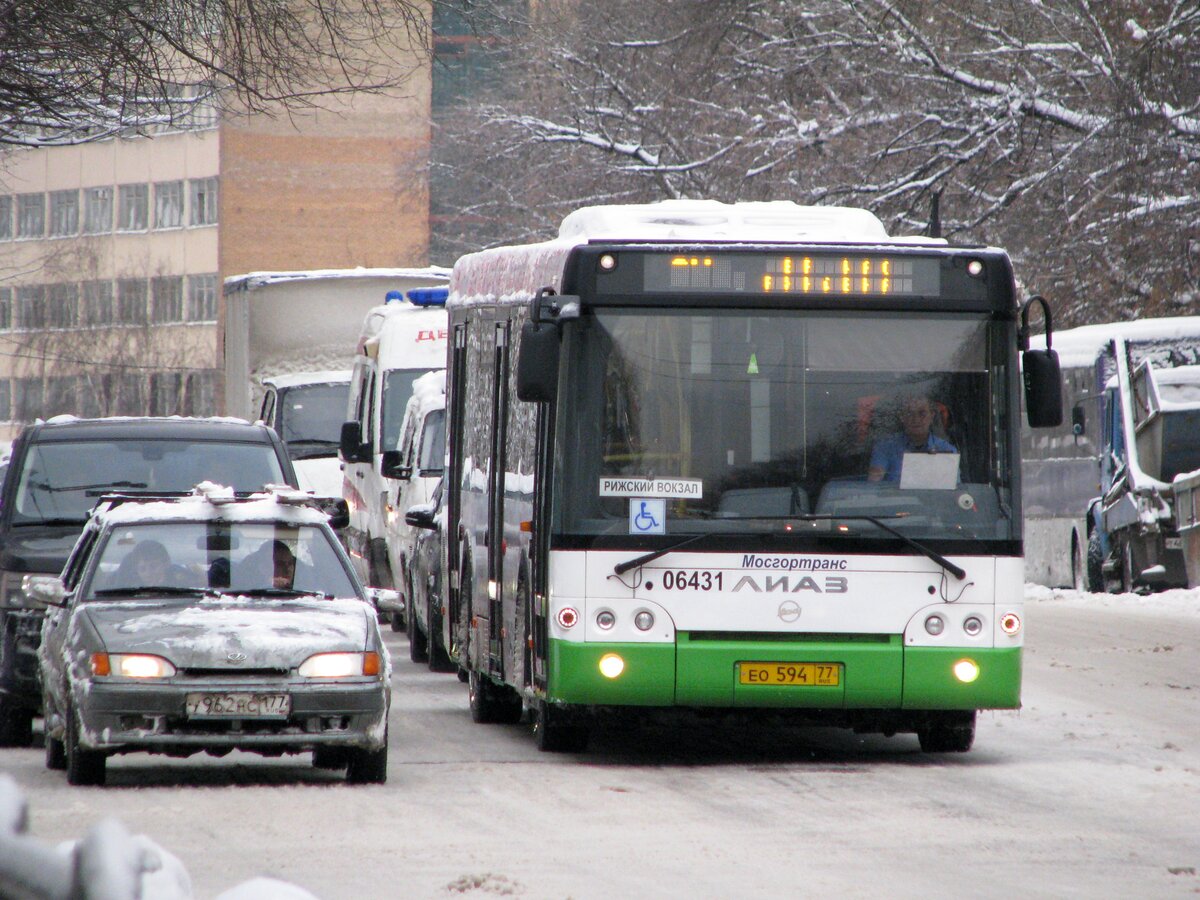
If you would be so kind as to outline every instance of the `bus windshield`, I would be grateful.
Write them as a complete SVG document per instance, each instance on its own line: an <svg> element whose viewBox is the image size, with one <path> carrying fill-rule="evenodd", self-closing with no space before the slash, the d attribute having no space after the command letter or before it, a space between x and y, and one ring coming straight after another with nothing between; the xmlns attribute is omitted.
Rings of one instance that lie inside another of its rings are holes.
<svg viewBox="0 0 1200 900"><path fill-rule="evenodd" d="M895 538L869 521L873 516L911 537L956 540L1013 540L1019 538L1019 515L1011 495L1012 459L1005 424L1009 406L1004 326L979 315L852 314L755 310L717 311L600 309L573 322L563 331L567 367L558 405L556 482L553 527L558 534L663 534L821 531L823 537Z"/></svg>

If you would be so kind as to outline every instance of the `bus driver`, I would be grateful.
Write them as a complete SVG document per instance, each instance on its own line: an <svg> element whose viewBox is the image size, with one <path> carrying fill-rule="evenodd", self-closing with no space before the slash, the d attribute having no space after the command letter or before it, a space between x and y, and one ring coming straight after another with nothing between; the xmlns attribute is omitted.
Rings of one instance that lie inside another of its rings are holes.
<svg viewBox="0 0 1200 900"><path fill-rule="evenodd" d="M935 412L934 405L925 395L908 395L902 399L899 415L902 431L877 440L873 450L867 476L868 481L899 481L904 454L916 452L937 453L958 453L957 448L953 444L931 432Z"/></svg>

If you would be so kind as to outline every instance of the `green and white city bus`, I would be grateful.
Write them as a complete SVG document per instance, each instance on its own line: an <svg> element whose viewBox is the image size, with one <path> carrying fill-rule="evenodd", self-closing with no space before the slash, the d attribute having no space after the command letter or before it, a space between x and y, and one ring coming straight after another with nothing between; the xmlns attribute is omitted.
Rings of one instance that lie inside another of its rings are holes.
<svg viewBox="0 0 1200 900"><path fill-rule="evenodd" d="M451 279L443 639L468 682L476 721L517 721L529 707L541 749L582 750L597 713L653 714L668 709L794 712L808 720L888 733L915 732L926 751L965 751L973 741L976 711L1020 706L1023 580L1019 440L1020 349L1028 345L1028 307L1018 309L1010 260L999 248L951 246L937 238L894 239L870 212L778 202L727 205L711 201L670 201L651 205L584 208L566 217L555 241L472 253L456 262ZM1052 349L1024 354L1025 403L1032 421L1050 424L1061 418L1060 376ZM923 440L907 431L900 413L927 421Z"/></svg>

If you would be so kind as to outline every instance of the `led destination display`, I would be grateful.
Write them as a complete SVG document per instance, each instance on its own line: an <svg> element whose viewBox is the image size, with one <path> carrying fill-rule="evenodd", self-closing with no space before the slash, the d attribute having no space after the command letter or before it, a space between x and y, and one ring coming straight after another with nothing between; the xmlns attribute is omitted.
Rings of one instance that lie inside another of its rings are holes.
<svg viewBox="0 0 1200 900"><path fill-rule="evenodd" d="M940 260L906 255L812 253L784 255L760 253L715 254L649 254L644 257L644 290L673 293L727 291L738 293L783 294L802 296L938 296L940 292Z"/></svg>

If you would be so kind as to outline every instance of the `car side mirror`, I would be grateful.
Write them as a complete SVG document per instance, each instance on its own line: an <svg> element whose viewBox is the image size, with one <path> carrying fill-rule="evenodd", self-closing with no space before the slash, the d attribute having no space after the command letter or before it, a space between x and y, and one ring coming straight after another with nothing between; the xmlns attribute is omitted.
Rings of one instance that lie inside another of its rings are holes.
<svg viewBox="0 0 1200 900"><path fill-rule="evenodd" d="M404 464L401 450L387 450L382 454L381 463L381 474L385 477L406 481L411 479L413 472L412 467Z"/></svg>
<svg viewBox="0 0 1200 900"><path fill-rule="evenodd" d="M437 530L439 526L436 520L436 504L420 504L409 508L404 515L406 523L416 528L430 530Z"/></svg>
<svg viewBox="0 0 1200 900"><path fill-rule="evenodd" d="M348 421L343 423L340 434L339 455L344 462L357 463L370 462L370 447L363 443L361 423L357 421Z"/></svg>
<svg viewBox="0 0 1200 900"><path fill-rule="evenodd" d="M350 519L348 503L344 498L334 497L315 497L314 504L329 517L329 526L336 531L348 527Z"/></svg>
<svg viewBox="0 0 1200 900"><path fill-rule="evenodd" d="M386 607L395 607L404 608L404 604L401 598L400 592L395 590L375 587L367 587L368 598L377 610Z"/></svg>
<svg viewBox="0 0 1200 900"><path fill-rule="evenodd" d="M61 607L66 605L67 591L61 579L54 575L26 575L23 580L22 587L26 597L45 605Z"/></svg>

